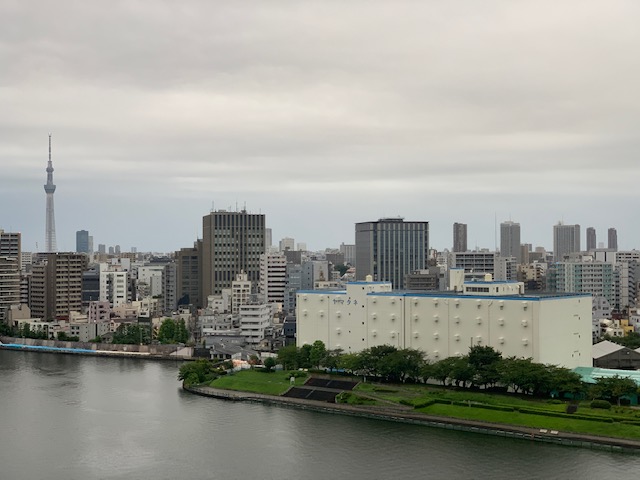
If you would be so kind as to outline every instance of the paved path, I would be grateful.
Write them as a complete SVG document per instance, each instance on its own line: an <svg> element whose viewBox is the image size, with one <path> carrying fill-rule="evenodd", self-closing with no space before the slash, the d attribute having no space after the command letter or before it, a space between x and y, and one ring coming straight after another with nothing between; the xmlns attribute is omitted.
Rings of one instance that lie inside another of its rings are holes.
<svg viewBox="0 0 640 480"><path fill-rule="evenodd" d="M412 408L399 405L391 407L371 406L358 406L342 404L332 404L324 402L309 400L219 389L201 386L185 388L185 390L201 395L216 398L237 401L248 401L274 404L318 411L412 423L416 423L444 428L460 427L465 430L481 433L488 433L534 440L561 443L566 443L579 446L592 447L600 445L640 452L640 441L566 432L558 432L541 429L455 418L423 414L416 411Z"/></svg>

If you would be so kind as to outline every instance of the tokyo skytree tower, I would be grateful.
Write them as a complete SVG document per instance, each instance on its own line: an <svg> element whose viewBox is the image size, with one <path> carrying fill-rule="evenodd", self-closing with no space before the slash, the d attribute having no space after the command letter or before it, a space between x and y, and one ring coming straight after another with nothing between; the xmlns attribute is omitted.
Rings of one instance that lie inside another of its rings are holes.
<svg viewBox="0 0 640 480"><path fill-rule="evenodd" d="M43 186L46 193L46 227L45 252L57 252L55 225L54 202L53 196L57 186L53 182L53 173L54 169L52 165L51 154L51 134L49 134L49 156L47 168L47 183Z"/></svg>

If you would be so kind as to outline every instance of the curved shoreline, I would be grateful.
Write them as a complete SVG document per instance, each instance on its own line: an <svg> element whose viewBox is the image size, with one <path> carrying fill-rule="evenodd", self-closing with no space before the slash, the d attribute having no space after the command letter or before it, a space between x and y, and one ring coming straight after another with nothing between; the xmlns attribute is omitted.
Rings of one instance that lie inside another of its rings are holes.
<svg viewBox="0 0 640 480"><path fill-rule="evenodd" d="M346 415L421 425L452 430L457 430L541 442L570 446L640 454L640 441L567 432L558 432L519 426L423 414L408 407L357 406L342 404L334 404L318 401L228 390L204 386L188 387L183 384L182 388L186 391L197 395L224 400L253 402L320 412Z"/></svg>

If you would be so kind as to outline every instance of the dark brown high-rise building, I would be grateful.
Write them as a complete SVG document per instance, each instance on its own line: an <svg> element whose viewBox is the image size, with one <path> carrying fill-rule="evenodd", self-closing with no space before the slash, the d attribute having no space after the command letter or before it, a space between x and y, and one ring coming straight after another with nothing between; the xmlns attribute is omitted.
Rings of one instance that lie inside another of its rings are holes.
<svg viewBox="0 0 640 480"><path fill-rule="evenodd" d="M221 211L212 212L203 217L203 232L201 256L201 302L206 303L207 296L221 294L223 289L231 288L231 284L239 273L243 272L247 274L247 278L257 287L260 277L260 255L265 253L265 215L247 213L245 209L238 212Z"/></svg>
<svg viewBox="0 0 640 480"><path fill-rule="evenodd" d="M46 321L58 319L68 319L71 311L82 311L82 276L88 265L88 260L86 254L74 253L41 253L32 268L29 302L32 316Z"/></svg>

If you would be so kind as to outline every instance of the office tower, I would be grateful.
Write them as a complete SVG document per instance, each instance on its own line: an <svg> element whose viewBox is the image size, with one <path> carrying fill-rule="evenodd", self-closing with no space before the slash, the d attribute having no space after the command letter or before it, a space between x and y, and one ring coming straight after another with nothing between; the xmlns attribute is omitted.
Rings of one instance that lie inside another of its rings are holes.
<svg viewBox="0 0 640 480"><path fill-rule="evenodd" d="M618 248L617 235L617 230L614 228L609 228L608 231L608 248L613 250L617 250Z"/></svg>
<svg viewBox="0 0 640 480"><path fill-rule="evenodd" d="M553 227L553 235L554 259L556 262L561 261L570 254L576 252L580 252L580 225L564 225L561 221Z"/></svg>
<svg viewBox="0 0 640 480"><path fill-rule="evenodd" d="M90 239L89 232L85 230L81 230L76 232L76 252L79 253L86 253L86 254L90 253Z"/></svg>
<svg viewBox="0 0 640 480"><path fill-rule="evenodd" d="M109 255L113 255L115 254L115 250L113 246L109 246L108 249L108 251Z"/></svg>
<svg viewBox="0 0 640 480"><path fill-rule="evenodd" d="M286 237L282 239L281 239L279 243L279 250L280 252L289 251L294 251L295 249L295 242L293 238Z"/></svg>
<svg viewBox="0 0 640 480"><path fill-rule="evenodd" d="M21 282L19 262L19 256L0 256L0 323L5 322L6 316L6 311L13 305L20 304L21 292Z"/></svg>
<svg viewBox="0 0 640 480"><path fill-rule="evenodd" d="M467 224L459 223L453 223L453 252L467 252Z"/></svg>
<svg viewBox="0 0 640 480"><path fill-rule="evenodd" d="M299 251L306 252L307 250L307 246L306 242L299 242L297 245L297 250Z"/></svg>
<svg viewBox="0 0 640 480"><path fill-rule="evenodd" d="M367 275L371 275L374 281L390 281L395 289L403 289L405 276L417 270L425 269L427 265L429 246L429 222L419 221L406 222L401 218L386 218L378 221L357 223L355 227L356 261L356 279L365 280Z"/></svg>
<svg viewBox="0 0 640 480"><path fill-rule="evenodd" d="M265 253L265 214L250 214L244 209L238 212L215 211L203 217L202 261L201 301L206 302L208 295L220 295L223 289L231 288L231 284L238 274L245 272L248 279L254 285L258 284L260 276L260 255Z"/></svg>
<svg viewBox="0 0 640 480"><path fill-rule="evenodd" d="M98 253L101 254L106 254L106 245L104 244L99 244L98 247Z"/></svg>
<svg viewBox="0 0 640 480"><path fill-rule="evenodd" d="M520 231L520 224L511 221L507 221L500 224L500 257L514 257L517 264L521 264L521 254Z"/></svg>
<svg viewBox="0 0 640 480"><path fill-rule="evenodd" d="M201 298L201 259L202 241L198 240L192 248L184 248L175 252L176 274L176 305L193 305L198 308L206 306L207 302L207 297Z"/></svg>
<svg viewBox="0 0 640 480"><path fill-rule="evenodd" d="M52 165L51 152L51 134L49 134L49 157L46 171L47 173L47 183L43 186L46 193L46 221L45 244L45 252L57 252L55 225L54 204L54 200L53 196L57 186L53 182L53 175L54 169Z"/></svg>
<svg viewBox="0 0 640 480"><path fill-rule="evenodd" d="M116 245L114 251L116 255L120 255L121 253L121 249L120 245Z"/></svg>
<svg viewBox="0 0 640 480"><path fill-rule="evenodd" d="M81 312L82 308L82 275L87 266L87 256L79 253L43 253L38 256L37 262L33 264L29 300L32 316L36 318L41 318L45 321L57 319L68 319L71 311Z"/></svg>
<svg viewBox="0 0 640 480"><path fill-rule="evenodd" d="M596 231L594 227L588 227L586 231L586 247L587 251L592 251L596 249Z"/></svg>

